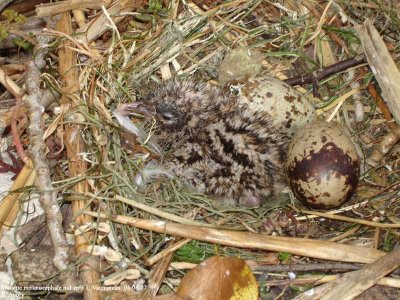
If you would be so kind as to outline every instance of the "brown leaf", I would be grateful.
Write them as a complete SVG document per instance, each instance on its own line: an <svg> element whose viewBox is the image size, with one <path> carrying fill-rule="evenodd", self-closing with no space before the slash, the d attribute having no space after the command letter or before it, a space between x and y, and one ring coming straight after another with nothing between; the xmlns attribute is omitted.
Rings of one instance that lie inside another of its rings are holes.
<svg viewBox="0 0 400 300"><path fill-rule="evenodd" d="M243 259L229 257L223 258L215 256L204 261L186 275L182 280L177 290L176 295L185 299L208 300L219 300L232 299L243 300L258 299L258 285L254 276Z"/></svg>

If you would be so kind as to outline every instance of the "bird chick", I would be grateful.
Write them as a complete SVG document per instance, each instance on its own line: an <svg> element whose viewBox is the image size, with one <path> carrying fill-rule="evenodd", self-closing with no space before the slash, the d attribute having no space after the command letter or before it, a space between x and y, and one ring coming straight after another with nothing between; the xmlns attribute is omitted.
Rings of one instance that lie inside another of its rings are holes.
<svg viewBox="0 0 400 300"><path fill-rule="evenodd" d="M268 113L251 110L247 103L241 103L237 97L224 95L221 89L210 87L203 83L195 83L191 81L183 81L171 80L162 84L142 99L139 102L154 109L158 125L155 135L155 142L166 151L164 167L197 191L207 194L229 205L238 204L249 206L257 206L285 183L282 165L285 157L285 148L288 142L288 135L272 125L271 117Z"/></svg>

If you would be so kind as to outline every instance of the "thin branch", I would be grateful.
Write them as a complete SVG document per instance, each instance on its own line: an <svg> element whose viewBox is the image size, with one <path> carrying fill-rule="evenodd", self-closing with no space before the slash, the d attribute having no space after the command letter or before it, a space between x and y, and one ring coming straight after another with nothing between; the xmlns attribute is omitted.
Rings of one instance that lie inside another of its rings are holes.
<svg viewBox="0 0 400 300"><path fill-rule="evenodd" d="M312 73L305 74L287 79L285 82L293 86L299 85L303 85L318 82L323 79L330 76L346 70L352 67L358 66L363 64L366 62L364 57L360 56L344 60L329 66L316 71Z"/></svg>
<svg viewBox="0 0 400 300"><path fill-rule="evenodd" d="M24 101L29 111L29 119L30 123L28 129L29 137L30 141L29 152L35 167L36 172L38 176L37 181L37 187L40 192L40 203L45 212L46 221L54 249L53 265L61 272L61 277L65 286L76 286L76 281L71 272L67 272L71 266L69 260L69 247L62 225L62 215L57 200L57 192L54 188L50 177L51 173L49 165L45 154L46 146L43 140L44 129L42 118L44 110L41 104L41 93L39 80L41 74L39 68L45 66L44 58L46 46L48 42L48 38L44 37L38 37L38 45L37 49L39 54L35 56L35 60L28 63L26 82L28 95L24 97Z"/></svg>

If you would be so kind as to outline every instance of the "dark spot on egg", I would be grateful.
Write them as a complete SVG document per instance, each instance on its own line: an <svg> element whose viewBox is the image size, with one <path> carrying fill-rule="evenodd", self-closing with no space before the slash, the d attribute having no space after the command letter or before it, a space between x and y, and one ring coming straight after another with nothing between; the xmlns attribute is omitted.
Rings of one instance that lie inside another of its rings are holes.
<svg viewBox="0 0 400 300"><path fill-rule="evenodd" d="M291 103L294 102L295 98L293 95L285 95L284 98L285 100Z"/></svg>
<svg viewBox="0 0 400 300"><path fill-rule="evenodd" d="M306 125L306 128L295 134L295 137L289 145L288 158L286 165L286 171L290 186L295 196L306 205L317 208L332 208L338 206L351 198L355 191L358 183L359 173L359 163L354 146L349 138L345 134L339 135L340 129L334 127L334 125L323 122L316 122L317 124ZM318 136L324 145L320 149L316 140ZM308 141L304 136L310 137L315 134L315 138ZM335 139L340 136L342 139Z"/></svg>

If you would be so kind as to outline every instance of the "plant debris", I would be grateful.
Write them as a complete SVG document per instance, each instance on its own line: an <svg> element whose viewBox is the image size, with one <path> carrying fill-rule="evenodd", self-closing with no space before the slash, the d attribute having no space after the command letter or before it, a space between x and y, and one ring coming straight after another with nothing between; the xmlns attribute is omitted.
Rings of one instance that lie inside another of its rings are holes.
<svg viewBox="0 0 400 300"><path fill-rule="evenodd" d="M35 0L37 10L22 10L22 1L9 4L0 25L0 82L2 86L0 98L0 125L3 130L2 154L9 153L11 160L0 160L0 172L11 171L18 174L10 191L0 203L1 233L18 228L22 240L15 238L18 248L11 257L17 286L30 287L22 291L25 296L40 298L52 293L70 296L81 293L88 299L128 297L132 299L172 299L185 273L210 256L241 257L257 277L260 298L302 299L315 292L315 299L335 299L336 290L345 285L357 291L343 296L343 300L361 297L376 283L388 299L399 299L398 249L400 239L399 156L399 99L395 91L400 85L398 73L400 62L400 6L394 1L279 1L245 0L211 1L152 0L148 1L109 0L97 1L66 0L53 3ZM230 81L249 77L256 74L286 80L309 100L321 120L340 123L355 144L360 163L361 175L356 194L341 208L323 212L311 211L297 200L291 192L283 192L257 208L222 206L208 196L195 192L171 175L157 168L154 162L162 163L163 148L151 143L157 121L137 115L129 119L136 127L131 130L123 130L115 113L122 104L133 103L162 82L171 78L188 78L224 88L226 92L236 92ZM27 223L32 217L31 201L38 195L45 213L38 221ZM36 256L55 266L36 276L37 269L23 262L34 261ZM29 242L35 234L50 237L51 247ZM195 280L207 282L207 276ZM51 288L63 286L62 291Z"/></svg>

